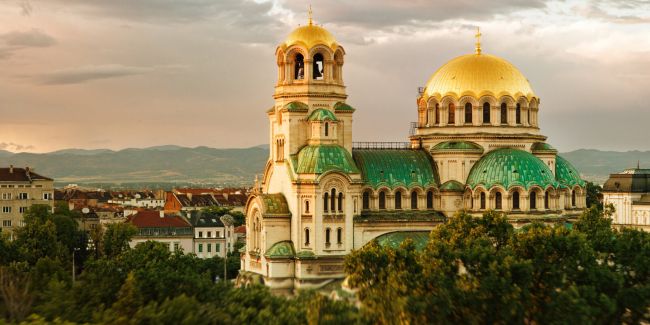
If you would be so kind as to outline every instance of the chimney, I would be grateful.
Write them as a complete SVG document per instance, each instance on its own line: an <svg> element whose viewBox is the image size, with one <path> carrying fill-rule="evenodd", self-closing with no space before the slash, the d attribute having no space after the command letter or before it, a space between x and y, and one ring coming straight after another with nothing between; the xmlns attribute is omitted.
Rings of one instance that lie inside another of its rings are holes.
<svg viewBox="0 0 650 325"><path fill-rule="evenodd" d="M164 218L165 216L165 214L163 210L162 210L160 211L159 212L160 218Z"/></svg>
<svg viewBox="0 0 650 325"><path fill-rule="evenodd" d="M10 165L9 172L11 174L13 174L13 165Z"/></svg>

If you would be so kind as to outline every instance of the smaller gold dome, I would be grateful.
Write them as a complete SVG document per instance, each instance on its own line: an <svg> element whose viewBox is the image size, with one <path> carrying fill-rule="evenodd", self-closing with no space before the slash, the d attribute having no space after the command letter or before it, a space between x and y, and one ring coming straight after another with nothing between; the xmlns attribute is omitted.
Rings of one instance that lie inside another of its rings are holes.
<svg viewBox="0 0 650 325"><path fill-rule="evenodd" d="M426 84L425 93L427 97L436 97L440 98L451 95L457 98L468 95L478 98L485 95L491 95L498 98L507 95L516 99L522 96L529 98L536 97L527 79L516 67L504 59L492 55L482 54L478 48L477 53L460 56L446 63L435 72Z"/></svg>
<svg viewBox="0 0 650 325"><path fill-rule="evenodd" d="M331 48L335 47L337 43L333 35L324 28L310 23L309 25L299 27L290 33L284 44L287 48L294 45L301 45L309 49L317 45L325 45Z"/></svg>

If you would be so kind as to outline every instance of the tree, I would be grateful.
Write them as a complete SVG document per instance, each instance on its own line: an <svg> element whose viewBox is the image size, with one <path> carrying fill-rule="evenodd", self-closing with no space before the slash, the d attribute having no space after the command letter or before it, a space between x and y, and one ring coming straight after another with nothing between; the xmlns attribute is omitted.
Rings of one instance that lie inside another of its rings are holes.
<svg viewBox="0 0 650 325"><path fill-rule="evenodd" d="M20 265L15 264L10 267L4 266L0 267L0 294L9 320L13 322L18 322L25 318L31 309L34 298L31 288L31 281L28 274Z"/></svg>
<svg viewBox="0 0 650 325"><path fill-rule="evenodd" d="M591 182L586 182L586 203L587 207L596 206L600 209L604 208L603 207L602 198L602 186L598 185Z"/></svg>
<svg viewBox="0 0 650 325"><path fill-rule="evenodd" d="M103 247L104 254L109 258L117 256L129 249L129 243L131 239L138 231L136 227L129 223L115 223L107 225L105 232L104 230L103 243L99 246Z"/></svg>

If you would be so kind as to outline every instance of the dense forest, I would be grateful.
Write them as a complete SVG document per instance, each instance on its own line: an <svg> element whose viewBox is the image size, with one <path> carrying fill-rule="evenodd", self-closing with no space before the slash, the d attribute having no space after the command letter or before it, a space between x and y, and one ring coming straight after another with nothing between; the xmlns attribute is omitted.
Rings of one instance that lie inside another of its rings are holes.
<svg viewBox="0 0 650 325"><path fill-rule="evenodd" d="M531 324L564 323L589 324L636 323L649 321L650 291L650 236L645 232L627 229L619 231L612 229L608 211L594 206L569 228L565 223L554 225L533 224L515 230L500 213L490 212L479 218L460 213L432 231L428 244L420 250L409 239L396 248L378 246L374 241L346 257L347 284L356 292L356 302L333 300L317 292L303 291L292 297L277 296L260 286L239 288L219 280L225 262L220 258L200 259L192 254L170 253L167 246L154 242L145 242L131 249L127 243L136 230L127 224L114 224L87 234L77 229L76 214L61 207L52 214L47 207L35 206L25 215L25 225L16 231L11 241L6 233L0 238L0 309L6 323L189 324L442 324L452 323ZM229 279L237 274L239 263L237 255L228 259Z"/></svg>

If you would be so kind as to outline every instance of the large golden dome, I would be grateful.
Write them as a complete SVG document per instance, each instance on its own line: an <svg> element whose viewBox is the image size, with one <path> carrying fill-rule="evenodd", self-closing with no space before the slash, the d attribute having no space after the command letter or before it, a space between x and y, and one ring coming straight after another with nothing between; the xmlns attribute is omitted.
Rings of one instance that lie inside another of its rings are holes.
<svg viewBox="0 0 650 325"><path fill-rule="evenodd" d="M463 55L449 61L437 70L426 84L425 95L441 98L449 95L459 98L468 95L479 98L485 95L491 95L498 98L507 95L516 99L522 96L529 98L536 97L528 81L520 71L510 63L503 59L492 55L480 54L480 50L475 54Z"/></svg>
<svg viewBox="0 0 650 325"><path fill-rule="evenodd" d="M336 45L336 40L332 34L324 28L311 23L308 25L299 27L290 33L285 42L285 46L288 47L295 45L300 45L304 46L308 49L320 44L328 46L333 49Z"/></svg>

